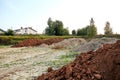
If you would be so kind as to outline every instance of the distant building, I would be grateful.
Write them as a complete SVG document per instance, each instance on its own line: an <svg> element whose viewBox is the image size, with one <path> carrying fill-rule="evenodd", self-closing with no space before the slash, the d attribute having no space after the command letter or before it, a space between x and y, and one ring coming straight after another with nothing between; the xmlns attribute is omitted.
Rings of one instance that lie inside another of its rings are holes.
<svg viewBox="0 0 120 80"><path fill-rule="evenodd" d="M6 32L4 30L0 29L0 34L4 34Z"/></svg>
<svg viewBox="0 0 120 80"><path fill-rule="evenodd" d="M37 31L35 30L31 27L27 27L25 28L21 27L21 29L14 30L15 34L37 34Z"/></svg>

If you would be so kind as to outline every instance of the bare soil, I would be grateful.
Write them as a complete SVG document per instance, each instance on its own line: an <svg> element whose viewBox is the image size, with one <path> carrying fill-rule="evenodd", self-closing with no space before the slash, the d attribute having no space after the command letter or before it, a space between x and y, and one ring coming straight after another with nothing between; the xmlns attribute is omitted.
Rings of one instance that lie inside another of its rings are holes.
<svg viewBox="0 0 120 80"><path fill-rule="evenodd" d="M16 48L17 46L13 48L0 48L0 80L33 80L37 78L38 76L42 75L42 79L40 76L38 79L43 80L45 80L45 78L49 80L52 80L52 78L50 78L49 79L50 75L53 77L53 80L72 80L70 79L78 80L74 78L73 78L73 73L74 75L74 77L79 78L79 77L83 80L90 80L92 79L81 78L82 76L85 77L86 75L86 73L87 69L89 73L89 66L86 63L86 62L91 64L93 63L96 65L97 60L98 62L100 61L102 62L100 57L98 61L97 58L95 58L95 55L99 56L103 57L102 59L102 61L103 59L105 64L108 62L107 61L112 59L113 61L112 62L117 61L118 61L118 62L114 64L118 64L117 66L113 66L117 68L116 69L111 71L117 71L115 73L116 75L118 70L119 72L119 56L114 60L113 59L114 58L113 54L111 52L110 56L106 62L105 59L105 58L109 56L108 51L112 49L113 49L113 53L114 53L114 48L110 48L105 47L105 50L101 48L101 52L107 50L100 55L97 55L99 54L95 52L90 52L86 54L82 54L81 56L83 61L84 61L83 57L85 60L84 65L84 66L78 64L82 64L81 62L80 55L77 57L75 61L67 65L66 64L74 60L73 55L75 58L74 52L73 50L77 50L80 53L86 51L84 50L89 50L89 51L98 49L98 46L95 45L102 44L101 45L105 43L103 42L111 42L113 43L117 40L115 39L111 39L113 40L107 39L103 39L97 40L98 42L96 43L96 40L93 40L92 45L93 46L91 49L91 43L90 43L83 39L75 38L71 38L73 39L53 39L45 40L45 43L40 41L40 44L39 44L35 40L36 39L27 40L17 44L19 48ZM93 72L91 71L90 75L92 74L93 77L91 77L95 79L92 80L96 80L96 78L103 79L103 74L99 70L95 69L95 72L93 69ZM112 65L112 63L110 63L105 65L97 64L100 65L104 68L107 67L110 67L107 65ZM80 72L79 69L83 71L84 72L80 75L77 74ZM92 55L95 60L95 63L94 61L91 63L92 60L91 57ZM116 47L116 54L119 54L119 52L117 52L118 47ZM72 74L72 77L71 79L67 78L66 77L67 74L67 77L71 77ZM63 55L67 55L71 58L67 58L66 56ZM47 72L47 71L51 73L44 74ZM55 77L55 74L60 77ZM106 55L106 57L102 56L101 55ZM115 80L118 80L120 78L118 77L115 78L119 78ZM86 44L89 47L85 47ZM73 51L71 55L71 49ZM59 57L63 56L62 59ZM91 60L86 60L87 59L89 59L90 58ZM107 68L110 70L111 70L111 68ZM65 78L62 78L62 76L65 77ZM94 76L93 75L94 72L95 73ZM114 47L113 44L112 46ZM23 47L26 46L28 47ZM79 62L74 62L77 61ZM82 68L77 68L80 67ZM75 72L77 71L78 73ZM45 76L48 75L47 77ZM87 65L87 67L85 66ZM105 73L104 71L103 73ZM120 76L119 74L118 76ZM43 77L44 75L44 79ZM108 80L110 80L109 78ZM114 80L116 79L112 79ZM95 44L94 43L95 41ZM36 47L33 47L34 46ZM100 54L100 51L99 53ZM70 56L69 55L70 53ZM90 55L87 55L88 54ZM61 67L63 68L60 68ZM56 70L57 69L59 70ZM57 71L54 71L55 70Z"/></svg>
<svg viewBox="0 0 120 80"><path fill-rule="evenodd" d="M41 40L35 39L31 39L25 40L13 46L11 47L13 48L0 48L0 80L32 80L36 78L34 77L37 77L43 73L46 73L48 67L52 66L53 67L56 69L72 60L74 58L70 59L63 59L63 61L60 59L58 58L63 55L69 54L71 50L66 47L70 47L68 46L74 47L81 44L85 42L85 40L83 39L74 38L72 39L65 39L65 40L58 38L53 38L51 39ZM60 46L58 50L58 48L59 44ZM32 47L35 46L37 47ZM61 41L63 42L60 42ZM58 42L60 43L57 43ZM50 45L51 44L53 45Z"/></svg>
<svg viewBox="0 0 120 80"><path fill-rule="evenodd" d="M56 59L58 57L62 55L64 55L70 51L68 50L57 50L48 48L38 47L24 47L20 48L4 48L0 49L0 80L31 80L35 79L36 76L40 75L45 72L46 72L47 68L52 65L46 65L48 64L52 61Z"/></svg>
<svg viewBox="0 0 120 80"><path fill-rule="evenodd" d="M57 70L52 70L54 69L48 68L49 73L43 74L40 76L39 76L37 80L120 80L120 41L119 39L116 43L112 44L106 44L102 46L102 47L95 51L91 51L87 53L82 53L78 56L77 56L75 60L69 64L68 64Z"/></svg>
<svg viewBox="0 0 120 80"><path fill-rule="evenodd" d="M13 47L24 47L33 46L37 46L43 44L51 45L51 44L59 42L63 40L63 38L57 38L43 39L38 39L32 38L34 39L28 39L20 42L12 46Z"/></svg>

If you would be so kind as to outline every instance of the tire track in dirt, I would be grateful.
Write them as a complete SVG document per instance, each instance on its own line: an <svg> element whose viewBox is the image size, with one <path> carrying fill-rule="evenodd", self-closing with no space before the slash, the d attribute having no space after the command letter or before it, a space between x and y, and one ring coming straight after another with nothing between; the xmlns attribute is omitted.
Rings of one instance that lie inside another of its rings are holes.
<svg viewBox="0 0 120 80"><path fill-rule="evenodd" d="M5 79L9 80L11 79L14 80L12 79L19 80L30 78L28 79L31 80L30 76L31 77L35 75L36 76L37 76L41 74L46 70L48 66L47 66L44 64L39 64L42 63L53 60L57 57L61 55L63 55L67 53L68 52L70 51L68 50L61 50L47 49L46 47L46 51L45 49L39 49L41 50L39 51L43 53L39 53L37 51L37 55L32 56L24 59L15 60L14 62L14 60L8 63L7 64L8 65L10 66L5 66L6 64L2 64L2 66L0 63L0 70L2 73L0 75L0 80L7 80ZM44 51L40 51L42 50L44 50ZM33 54L36 52L32 53ZM40 72L35 72L38 71ZM20 78L23 77L22 79ZM31 47L30 49L32 49ZM25 48L24 50L26 50ZM7 53L9 53L8 51ZM17 53L17 50L16 51ZM19 57L19 54L18 55Z"/></svg>

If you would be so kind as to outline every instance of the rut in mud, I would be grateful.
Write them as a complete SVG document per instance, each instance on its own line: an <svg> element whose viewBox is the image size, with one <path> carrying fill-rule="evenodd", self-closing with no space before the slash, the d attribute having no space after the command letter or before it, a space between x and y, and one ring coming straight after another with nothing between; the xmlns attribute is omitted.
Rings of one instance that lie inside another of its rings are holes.
<svg viewBox="0 0 120 80"><path fill-rule="evenodd" d="M81 54L77 56L75 60L69 64L64 66L61 68L57 70L54 70L50 69L49 72L38 77L38 80L120 80L120 41L119 39L116 43L112 44L106 44L102 46L102 47L97 50L93 52L94 51L91 51L87 53L81 53Z"/></svg>

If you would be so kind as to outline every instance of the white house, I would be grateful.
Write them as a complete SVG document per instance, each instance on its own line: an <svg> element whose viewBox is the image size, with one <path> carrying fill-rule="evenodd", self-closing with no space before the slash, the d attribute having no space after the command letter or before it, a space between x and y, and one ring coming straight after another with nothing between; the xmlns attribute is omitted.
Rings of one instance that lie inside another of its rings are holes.
<svg viewBox="0 0 120 80"><path fill-rule="evenodd" d="M37 31L35 30L31 27L27 27L25 28L21 27L21 29L14 30L15 34L37 34Z"/></svg>

